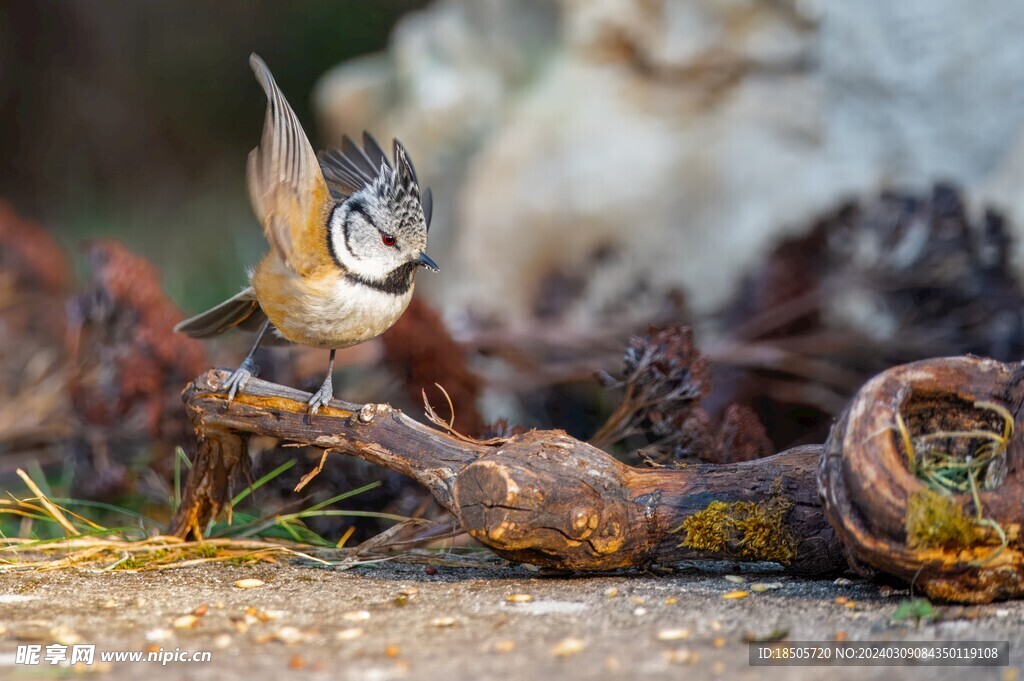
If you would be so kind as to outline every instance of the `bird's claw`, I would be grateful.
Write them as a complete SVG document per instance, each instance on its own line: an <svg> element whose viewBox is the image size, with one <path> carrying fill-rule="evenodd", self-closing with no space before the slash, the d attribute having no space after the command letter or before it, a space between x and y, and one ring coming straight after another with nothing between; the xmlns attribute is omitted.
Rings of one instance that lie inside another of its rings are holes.
<svg viewBox="0 0 1024 681"><path fill-rule="evenodd" d="M228 402L232 401L237 394L243 391L249 380L254 376L258 369L254 363L247 358L224 382L220 388L227 391L228 395Z"/></svg>
<svg viewBox="0 0 1024 681"><path fill-rule="evenodd" d="M315 394L314 393L308 401L309 409L309 414L316 414L320 407L324 407L328 406L329 402L334 398L332 378L329 374Z"/></svg>

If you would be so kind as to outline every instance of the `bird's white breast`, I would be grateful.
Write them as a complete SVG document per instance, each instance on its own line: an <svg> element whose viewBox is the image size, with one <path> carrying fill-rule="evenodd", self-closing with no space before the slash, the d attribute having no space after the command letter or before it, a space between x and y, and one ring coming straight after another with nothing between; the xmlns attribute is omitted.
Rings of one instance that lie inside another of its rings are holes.
<svg viewBox="0 0 1024 681"><path fill-rule="evenodd" d="M339 277L333 284L328 295L320 297L310 297L298 303L303 309L298 316L307 321L307 333L320 341L320 347L339 348L357 344L379 336L392 326L406 309L412 296L412 289L400 296L388 293Z"/></svg>
<svg viewBox="0 0 1024 681"><path fill-rule="evenodd" d="M395 295L347 279L338 271L328 275L309 278L300 277L282 267L271 267L264 277L260 271L252 280L255 292L262 308L280 335L291 342L314 347L329 348L344 348L372 339L390 328L406 309L412 296L413 287L403 294Z"/></svg>

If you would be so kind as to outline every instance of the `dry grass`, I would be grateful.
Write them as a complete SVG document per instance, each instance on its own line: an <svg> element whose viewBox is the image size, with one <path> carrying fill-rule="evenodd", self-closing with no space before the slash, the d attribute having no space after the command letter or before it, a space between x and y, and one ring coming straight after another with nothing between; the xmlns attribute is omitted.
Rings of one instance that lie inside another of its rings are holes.
<svg viewBox="0 0 1024 681"><path fill-rule="evenodd" d="M250 563L302 560L342 569L396 559L426 564L493 568L504 564L489 552L470 547L430 549L408 548L409 542L388 540L404 527L429 527L429 521L385 514L325 509L330 505L367 490L377 483L347 492L295 513L257 517L234 511L235 524L212 524L207 528L205 538L190 541L162 534L160 524L134 511L98 503L51 498L25 470L17 470L31 497L0 499L0 515L20 519L19 537L0 536L0 572L61 570L106 571L158 571L214 562ZM355 548L344 548L352 533L347 531L336 544L310 531L302 519L322 515L375 516L399 521L395 527ZM134 526L106 527L68 508L77 504L102 508L132 518ZM295 464L291 460L262 477L231 500L233 509L249 494ZM56 532L60 535L45 539L34 535ZM176 487L172 508L180 497L180 490Z"/></svg>
<svg viewBox="0 0 1024 681"><path fill-rule="evenodd" d="M20 517L22 535L32 534L36 525L53 525L63 532L63 537L44 539L26 537L0 537L0 572L31 570L77 569L102 571L115 570L158 570L183 567L209 562L274 562L283 555L324 562L303 550L317 547L307 544L262 538L224 537L187 541L177 537L149 533L156 529L156 524L144 517L124 509L115 509L139 519L138 527L105 527L61 505L49 497L24 470L16 471L33 496L23 498L0 499L0 514Z"/></svg>

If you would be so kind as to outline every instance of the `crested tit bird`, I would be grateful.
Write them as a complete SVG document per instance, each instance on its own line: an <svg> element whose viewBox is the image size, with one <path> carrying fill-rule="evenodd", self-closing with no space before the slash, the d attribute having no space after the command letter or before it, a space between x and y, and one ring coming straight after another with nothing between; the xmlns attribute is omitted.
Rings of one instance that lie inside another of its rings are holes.
<svg viewBox="0 0 1024 681"><path fill-rule="evenodd" d="M333 399L332 372L336 350L369 340L389 329L407 308L413 293L415 274L421 265L437 272L437 266L425 253L432 206L429 188L421 194L415 172L405 148L395 139L392 163L374 139L365 132L362 149L346 137L340 148L315 155L307 137L264 62L254 53L249 63L269 99L261 142L248 156L247 181L251 204L269 242L270 250L249 276L250 286L228 300L175 326L175 330L196 338L207 338L236 327L257 332L256 341L243 363L223 384L231 400L257 370L252 357L270 329L272 339L331 350L327 375L320 389L308 400L311 414Z"/></svg>

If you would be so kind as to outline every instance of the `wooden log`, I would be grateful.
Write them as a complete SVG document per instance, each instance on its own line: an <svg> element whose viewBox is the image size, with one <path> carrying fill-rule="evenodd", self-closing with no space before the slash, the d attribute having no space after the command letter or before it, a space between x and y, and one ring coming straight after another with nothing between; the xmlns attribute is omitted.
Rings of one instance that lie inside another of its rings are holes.
<svg viewBox="0 0 1024 681"><path fill-rule="evenodd" d="M973 356L922 361L890 369L868 382L855 397L829 436L819 475L826 514L850 553L851 564L863 574L886 573L909 582L932 599L978 603L1024 595L1024 546L1020 531L1024 518L1024 451L1020 427L1024 390L1021 364L1005 364ZM968 465L968 456L979 458L978 442L998 441L1011 432L997 468L974 484L977 496L970 490L946 490L936 477L929 478L929 465L920 458L951 457L950 466ZM978 439L979 430L992 435Z"/></svg>
<svg viewBox="0 0 1024 681"><path fill-rule="evenodd" d="M386 405L354 405L336 401L311 418L306 412L307 393L254 379L230 405L219 387L226 373L211 371L197 378L183 394L200 440L198 457L190 474L182 506L170 529L179 536L194 534L225 507L230 493L227 482L233 472L246 463L245 446L248 435L261 434L355 456L409 476L426 486L438 502L453 513L467 532L508 560L574 570L607 570L702 558L779 562L793 574L826 575L845 569L845 554L821 511L815 475L822 447L801 447L766 459L730 465L694 465L683 468L639 469L626 466L604 452L559 431L532 431L515 437L484 443L456 437L419 423Z"/></svg>

